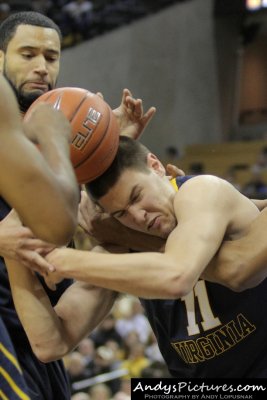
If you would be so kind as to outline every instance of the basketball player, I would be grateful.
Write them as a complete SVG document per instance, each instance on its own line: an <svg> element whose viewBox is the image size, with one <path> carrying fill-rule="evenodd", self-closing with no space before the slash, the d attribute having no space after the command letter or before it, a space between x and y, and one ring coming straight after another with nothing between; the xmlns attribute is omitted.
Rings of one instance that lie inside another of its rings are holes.
<svg viewBox="0 0 267 400"><path fill-rule="evenodd" d="M1 142L0 155L3 166L0 173L1 193L5 200L11 204L17 204L16 209L22 217L25 224L32 229L35 235L43 239L59 245L65 244L70 240L77 225L77 216L79 193L77 182L69 157L70 124L61 112L55 112L51 106L43 105L36 109L28 123L22 125L16 100L13 92L4 78L0 75L0 119L1 125L0 138ZM38 142L41 152L23 135L23 130L32 141ZM33 196L32 188L36 189ZM28 176L28 182L24 177ZM49 119L50 125L46 124ZM46 221L50 221L49 226ZM39 223L35 224L38 219Z"/></svg>
<svg viewBox="0 0 267 400"><path fill-rule="evenodd" d="M69 148L70 126L63 114L46 105L39 106L27 124L22 125L16 99L12 90L4 78L0 75L0 156L2 165L0 173L0 193L12 206L16 208L28 228L21 227L21 232L25 232L25 236L36 234L39 237L55 244L66 244L72 235L76 226L79 193L77 183L69 157ZM5 328L0 317L0 398L14 398L29 399L26 388L22 380L21 370ZM31 135L36 132L35 138L39 143L42 153L25 137L24 131ZM35 246L44 245L41 240L35 239ZM44 259L36 253L36 257L39 257L42 263ZM51 125L45 124L48 118ZM51 143L51 135L54 137ZM48 219L51 223L47 224Z"/></svg>
<svg viewBox="0 0 267 400"><path fill-rule="evenodd" d="M38 13L30 12L14 13L0 25L0 70L9 82L16 95L21 113L25 112L35 99L48 90L55 87L59 71L61 44L61 33L56 24L48 18ZM28 392L32 400L53 399L66 399L70 398L69 387L64 368L61 362L50 363L46 365L38 361L32 352L25 333L17 316L12 300L7 272L2 258L0 264L0 311L13 343L28 386ZM10 210L9 206L4 200L0 198L0 216L2 220L0 224L0 252L1 256L15 259L28 266L32 264L37 268L49 267L38 254L47 250L47 244L35 239L31 230L25 227L18 227L6 217ZM114 112L124 133L133 136L139 136L155 112L155 108L150 108L147 113L143 114L142 101L131 98L131 94L128 90L124 90L121 105ZM64 237L52 238L46 231L50 223L50 229L55 226L53 233L57 234L56 229L63 229L63 222L62 218L64 208L63 203L63 186L67 184L67 180L57 187L57 191L62 190L57 204L61 201L62 206L58 212L59 214L52 220L52 210L49 215L42 207L42 212L38 217L45 221L41 227L35 227L35 232L52 241L62 244ZM52 188L43 195L43 191L37 190L31 193L30 205L35 201L32 217L25 213L21 214L26 224L31 223L36 215L35 210L40 207L50 194L52 200ZM58 300L70 282L66 280L58 286L56 291L52 292L45 286L52 304L56 304ZM5 194L7 201L12 201L17 194L21 197L22 183L18 184L19 191L14 190L14 186ZM13 179L20 176L20 171L12 169ZM14 153L19 164L21 155ZM65 238L70 236L70 230L66 229ZM42 123L48 125L49 117ZM32 130L28 130L29 135L33 134ZM65 171L60 171L62 175ZM46 209L50 206L46 204ZM11 183L7 184L11 187Z"/></svg>
<svg viewBox="0 0 267 400"><path fill-rule="evenodd" d="M53 264L60 275L74 278L85 283L77 282L67 290L54 309L49 304L44 293L40 297L41 289L34 282L34 277L25 267L18 283L16 273L21 267L12 261L7 261L10 269L14 298L33 349L43 361L59 357L74 348L79 340L95 327L101 317L110 309L117 292L126 292L141 298L162 353L172 375L181 378L206 377L267 378L267 356L266 339L267 319L265 308L267 297L267 282L266 278L254 288L236 293L221 285L201 279L205 268L217 252L223 240L238 240L246 233L247 228L260 212L253 202L245 197L226 181L212 176L185 177L169 182L165 175L165 169L158 159L139 143L128 138L122 138L119 151L110 169L99 178L86 186L89 192L103 209L112 215L124 225L138 231L158 236L166 241L165 251L160 253L101 254L70 249L57 249L48 255L48 260ZM94 292L94 285L103 286L103 292ZM23 309L27 303L31 317ZM46 340L53 334L53 343ZM21 295L25 301L20 304ZM32 315L38 324L32 322Z"/></svg>

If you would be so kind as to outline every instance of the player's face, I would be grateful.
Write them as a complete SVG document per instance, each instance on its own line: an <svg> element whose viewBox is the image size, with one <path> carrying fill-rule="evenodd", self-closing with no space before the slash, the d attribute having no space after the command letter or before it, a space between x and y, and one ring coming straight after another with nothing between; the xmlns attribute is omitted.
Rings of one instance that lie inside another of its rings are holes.
<svg viewBox="0 0 267 400"><path fill-rule="evenodd" d="M8 80L15 91L21 108L25 111L36 98L55 87L59 71L60 47L60 39L57 32L53 29L40 27L29 25L19 25L14 36L10 41L5 53L1 52L2 72Z"/></svg>
<svg viewBox="0 0 267 400"><path fill-rule="evenodd" d="M117 219L124 225L133 229L139 231L163 238L167 238L170 233L175 227L177 223L176 218L174 213L173 200L176 192L166 177L162 177L155 171L151 168L149 173L144 173L136 170L128 169L121 176L117 182L108 193L99 200L99 204L103 207L105 211L109 213Z"/></svg>

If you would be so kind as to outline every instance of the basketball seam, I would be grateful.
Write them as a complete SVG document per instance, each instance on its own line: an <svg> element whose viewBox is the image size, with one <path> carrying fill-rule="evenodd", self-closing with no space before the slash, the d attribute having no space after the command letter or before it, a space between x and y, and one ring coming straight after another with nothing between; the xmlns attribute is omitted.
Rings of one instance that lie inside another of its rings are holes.
<svg viewBox="0 0 267 400"><path fill-rule="evenodd" d="M79 177L80 181L78 181L82 184L90 181L97 178L97 177L101 175L104 171L102 171L96 174L95 171L92 175L92 173L87 174L86 172L85 176L83 172L82 176L79 172L80 179ZM115 145L117 148L116 144L116 142L118 146L119 136L119 135L113 140L112 141L112 149L109 153L103 160L108 157L110 166L116 155L116 151L114 152L113 150ZM94 168L97 164L97 168L99 167L99 163L98 156L97 158L94 162ZM90 157L85 160L84 159L84 164L91 163ZM111 114L112 110L110 108L109 110L109 115L111 118ZM109 124L108 129L110 125L111 124ZM106 134L105 137L107 137Z"/></svg>
<svg viewBox="0 0 267 400"><path fill-rule="evenodd" d="M78 164L75 165L75 169L76 168L82 165L87 159L91 157L91 156L94 152L101 144L105 138L106 137L106 133L109 128L110 120L110 114L112 111L107 107L109 111L109 117L108 122L107 122L105 131L100 140L94 147L88 155L87 153L87 157L82 161Z"/></svg>
<svg viewBox="0 0 267 400"><path fill-rule="evenodd" d="M83 103L89 96L88 97L88 93L86 93L85 96L77 106L72 115L69 121L71 122L69 123L71 123L76 114Z"/></svg>

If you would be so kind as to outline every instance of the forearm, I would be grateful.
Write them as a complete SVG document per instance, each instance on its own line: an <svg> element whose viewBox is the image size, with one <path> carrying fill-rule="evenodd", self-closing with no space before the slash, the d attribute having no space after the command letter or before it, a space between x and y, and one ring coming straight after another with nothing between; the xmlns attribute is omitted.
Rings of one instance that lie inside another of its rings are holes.
<svg viewBox="0 0 267 400"><path fill-rule="evenodd" d="M161 251L165 245L165 241L161 238L149 235L144 233L138 232L124 226L115 219L111 217L106 214L100 215L99 213L99 217L94 219L91 224L92 225L93 237L103 244L112 244L120 246L136 251Z"/></svg>
<svg viewBox="0 0 267 400"><path fill-rule="evenodd" d="M70 161L70 145L68 140L66 136L55 135L55 137L51 134L47 140L41 139L39 142L39 146L42 155L49 166L54 175L57 180L59 185L63 191L63 193L67 198L68 201L73 202L73 187L77 187L77 183L74 171ZM74 197L75 201L78 197Z"/></svg>
<svg viewBox="0 0 267 400"><path fill-rule="evenodd" d="M107 315L111 310L118 295L116 292L97 287L83 282L76 282L64 292L55 308L56 313L62 322L65 337L67 337L67 342L66 353L68 353L75 348L83 338L88 336L99 324ZM55 359L55 353L50 352L50 359Z"/></svg>
<svg viewBox="0 0 267 400"><path fill-rule="evenodd" d="M57 186L59 194L56 194L62 199L65 204L65 211L74 214L77 219L77 213L79 197L79 193L77 181L73 167L70 160L70 147L69 142L65 136L60 137L58 135L53 138L51 134L49 140L44 141L40 141L40 147L41 153L50 168Z"/></svg>
<svg viewBox="0 0 267 400"><path fill-rule="evenodd" d="M70 146L71 128L69 122L61 112L46 104L41 104L29 114L26 114L23 124L24 136L20 138L20 142L25 141L19 145L24 146L26 155L26 147L28 147L27 151L29 159L26 164L32 164L32 175L35 173L32 179L31 183L37 196L43 201L38 190L42 193L47 191L47 195L43 198L49 200L43 210L49 210L50 215L52 212L50 206L54 207L54 213L55 217L50 219L51 230L56 228L56 223L58 227L54 235L56 244L65 244L73 234L77 220L77 213L79 198L79 192L76 177L70 159ZM28 172L28 177L25 173L24 181L29 182L31 177ZM31 150L29 140L38 145L38 149L34 145ZM39 176L39 182L36 183L35 175ZM67 238L67 240L64 238L64 231ZM59 236L58 240L58 235L63 237L63 241Z"/></svg>
<svg viewBox="0 0 267 400"><path fill-rule="evenodd" d="M26 333L32 348L37 357L42 361L47 361L47 349L53 349L58 355L66 353L67 344L64 340L64 336L63 327L52 306L49 299L37 277L32 272L15 261L10 259L5 259L8 271L14 303L20 320Z"/></svg>
<svg viewBox="0 0 267 400"><path fill-rule="evenodd" d="M117 293L77 282L70 286L63 294L54 308L52 306L49 299L38 278L25 268L15 261L7 259L6 262L15 306L19 317L30 342L32 348L37 357L44 362L48 362L59 359L75 348L82 339L90 334L104 318L112 307L117 296Z"/></svg>
<svg viewBox="0 0 267 400"><path fill-rule="evenodd" d="M160 253L102 254L97 254L92 252L69 249L58 249L48 255L47 259L56 269L59 274L67 278L71 277L94 285L119 292L131 294L138 297L151 298L176 298L184 295L188 287L186 274L182 273L182 266L180 270L172 258Z"/></svg>

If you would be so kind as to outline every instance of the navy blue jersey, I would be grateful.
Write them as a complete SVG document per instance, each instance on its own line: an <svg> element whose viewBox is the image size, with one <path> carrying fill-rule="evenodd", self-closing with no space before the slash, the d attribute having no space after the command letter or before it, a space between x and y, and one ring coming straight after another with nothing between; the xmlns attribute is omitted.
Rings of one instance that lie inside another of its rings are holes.
<svg viewBox="0 0 267 400"><path fill-rule="evenodd" d="M203 280L199 280L190 293L180 299L174 300L153 300L141 299L158 342L159 347L171 373L174 377L185 378L192 378L196 377L205 378L225 377L234 378L267 378L267 343L266 339L267 325L266 305L267 299L267 279L255 288L236 293L220 285L207 282ZM177 185L180 186L180 179L177 179ZM183 183L188 178L182 178Z"/></svg>
<svg viewBox="0 0 267 400"><path fill-rule="evenodd" d="M66 400L70 398L70 392L69 381L62 361L43 363L37 359L32 350L24 330L16 313L12 298L7 272L3 258L0 257L0 314L16 351L18 360L23 372L24 377L27 384L28 390L31 400L58 400L62 399ZM56 291L52 291L47 288L44 282L40 279L48 295L53 306L57 303L62 294L71 283L71 280L64 280L58 285ZM0 219L4 218L9 211L8 205L0 199Z"/></svg>
<svg viewBox="0 0 267 400"><path fill-rule="evenodd" d="M26 384L23 376L21 367L19 363L12 343L8 333L1 317L1 311L0 314L0 398L7 398L11 400L23 399L24 400L29 400L28 392L26 388ZM0 198L0 219L4 218L10 210L9 205L3 200L5 199Z"/></svg>
<svg viewBox="0 0 267 400"><path fill-rule="evenodd" d="M6 329L0 316L0 398L3 399L16 400L20 399L25 400L30 400L23 375L21 367L18 362L16 354Z"/></svg>

